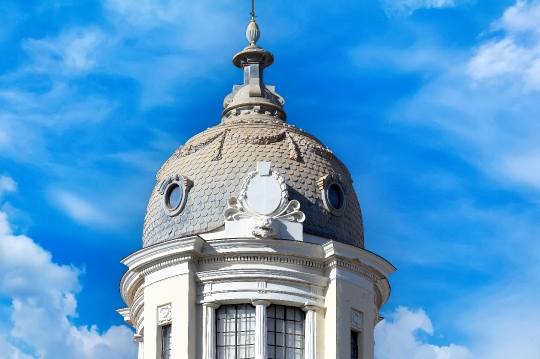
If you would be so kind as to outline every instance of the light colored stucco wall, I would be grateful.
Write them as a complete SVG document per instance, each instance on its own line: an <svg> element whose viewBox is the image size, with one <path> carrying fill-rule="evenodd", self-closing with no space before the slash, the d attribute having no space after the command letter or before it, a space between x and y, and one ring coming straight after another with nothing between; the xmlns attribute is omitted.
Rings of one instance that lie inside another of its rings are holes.
<svg viewBox="0 0 540 359"><path fill-rule="evenodd" d="M173 359L194 359L195 355L197 339L197 321L195 283L193 275L189 274L179 275L155 282L145 287L145 347L144 345L145 358L151 359L156 358L156 353L160 353L160 328L158 327L157 308L168 303L172 303L172 348L171 353Z"/></svg>
<svg viewBox="0 0 540 359"><path fill-rule="evenodd" d="M373 338L375 304L374 303L374 294L370 291L355 284L339 278L334 278L328 286L325 302L326 309L324 321L325 335L324 340L324 359L333 359L350 358L351 308L363 314L363 329L359 339L359 350L360 358L365 359L374 359L374 336Z"/></svg>

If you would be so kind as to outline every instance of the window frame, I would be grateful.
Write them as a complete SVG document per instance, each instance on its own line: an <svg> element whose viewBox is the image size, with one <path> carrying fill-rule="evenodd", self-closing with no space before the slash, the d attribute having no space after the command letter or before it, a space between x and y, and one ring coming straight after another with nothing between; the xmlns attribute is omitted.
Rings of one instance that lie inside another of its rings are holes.
<svg viewBox="0 0 540 359"><path fill-rule="evenodd" d="M357 331L353 329L351 329L350 334L351 332L350 347L351 353L350 358L353 359L359 359L360 357L360 346L359 348L360 340L360 332Z"/></svg>
<svg viewBox="0 0 540 359"><path fill-rule="evenodd" d="M242 303L240 304L236 304L222 305L220 308L216 309L215 322L215 341L214 345L216 352L216 359L224 358L228 358L227 349L233 347L234 347L234 358L239 359L255 359L256 323L256 314L255 307L249 303ZM234 307L234 345L227 344L227 334L233 333L232 331L227 331L227 327L228 321L226 321L224 331L220 331L220 325L221 315L220 311L225 310L226 319L228 319L228 311ZM243 332L246 336L246 344L239 344L239 334ZM242 330L239 327L240 322L244 320L247 330ZM243 317L238 316L241 311L242 307L246 309L246 315ZM245 355L239 354L239 348L246 351ZM223 335L223 345L220 345L220 335ZM220 356L220 347L223 351L224 357ZM249 357L247 351L251 351L254 355ZM248 308L253 309L248 312Z"/></svg>
<svg viewBox="0 0 540 359"><path fill-rule="evenodd" d="M159 358L162 359L170 359L171 357L172 341L172 323L166 323L168 324L161 325L160 328L160 349ZM166 343L166 339L167 337L169 342L168 346L168 349L165 349ZM164 335L167 333L165 333L167 329L169 329L168 334L168 336Z"/></svg>
<svg viewBox="0 0 540 359"><path fill-rule="evenodd" d="M298 307L273 304L267 308L266 316L267 322L266 332L267 338L267 359L274 359L278 358L278 348L282 349L283 359L296 359L299 355L301 359L305 358L305 346L306 342L305 333L305 327L306 315L304 311ZM294 322L294 331L291 333L287 333L287 322ZM277 324L278 320L283 320L283 332L277 332ZM293 346L288 345L287 337L292 334L294 338L293 342ZM278 308L283 308L283 319L278 317L277 312ZM288 318L288 308L293 310L293 319ZM282 345L278 345L278 334L283 337ZM300 347L295 346L297 338L300 337L301 343ZM301 326L299 331L297 331L297 322ZM301 320L296 320L298 314ZM292 357L288 355L292 350ZM274 312L274 316L272 318L272 311ZM270 323L274 321L273 325ZM273 335L273 341L271 339ZM272 356L272 351L274 352Z"/></svg>

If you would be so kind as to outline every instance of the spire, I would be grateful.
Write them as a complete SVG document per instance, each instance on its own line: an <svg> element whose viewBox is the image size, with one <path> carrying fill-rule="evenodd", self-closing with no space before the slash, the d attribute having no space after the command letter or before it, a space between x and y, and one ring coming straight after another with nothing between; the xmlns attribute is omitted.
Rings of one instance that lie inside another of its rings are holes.
<svg viewBox="0 0 540 359"><path fill-rule="evenodd" d="M258 26L255 20L255 6L254 4L255 0L252 0L252 10L251 15L252 15L250 23L248 25L246 32L246 37L248 41L249 41L251 45L256 46L256 42L259 40L260 36L260 31Z"/></svg>
<svg viewBox="0 0 540 359"><path fill-rule="evenodd" d="M269 52L261 48L257 43L260 37L260 31L255 19L255 13L254 0L252 0L251 20L247 26L246 37L250 44L234 56L232 61L235 66L243 70L244 74L244 81L243 85L234 85L233 92L226 97L224 101L224 105L225 109L222 114L225 120L241 113L254 113L271 114L274 118L284 120L286 116L283 110L284 101L282 97L275 93L274 86L266 86L263 81L263 71L274 62L274 56Z"/></svg>

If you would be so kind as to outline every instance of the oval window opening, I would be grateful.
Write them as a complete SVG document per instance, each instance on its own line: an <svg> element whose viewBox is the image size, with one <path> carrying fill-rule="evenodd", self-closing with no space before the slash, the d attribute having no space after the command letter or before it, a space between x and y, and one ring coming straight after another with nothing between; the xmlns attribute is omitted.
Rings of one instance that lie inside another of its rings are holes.
<svg viewBox="0 0 540 359"><path fill-rule="evenodd" d="M177 184L173 184L175 185L171 185L168 191L167 200L167 206L171 209L175 209L180 205L182 197L182 192L180 188Z"/></svg>
<svg viewBox="0 0 540 359"><path fill-rule="evenodd" d="M328 199L332 207L337 210L341 209L341 208L343 204L343 191L341 187L338 184L334 183L329 186L328 191Z"/></svg>

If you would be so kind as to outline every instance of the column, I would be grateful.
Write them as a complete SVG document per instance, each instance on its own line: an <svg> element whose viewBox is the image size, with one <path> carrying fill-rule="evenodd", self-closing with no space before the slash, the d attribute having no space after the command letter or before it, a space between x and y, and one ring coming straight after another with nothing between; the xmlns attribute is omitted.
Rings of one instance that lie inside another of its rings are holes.
<svg viewBox="0 0 540 359"><path fill-rule="evenodd" d="M206 309L205 341L206 355L206 359L216 359L216 309L220 307L220 305L216 303L204 303L203 305Z"/></svg>
<svg viewBox="0 0 540 359"><path fill-rule="evenodd" d="M139 334L135 334L134 337L134 342L137 343L138 343L138 359L144 359L144 338L143 336Z"/></svg>
<svg viewBox="0 0 540 359"><path fill-rule="evenodd" d="M306 313L305 322L305 359L316 359L316 324L315 317L317 306L307 305L302 308Z"/></svg>
<svg viewBox="0 0 540 359"><path fill-rule="evenodd" d="M253 300L252 303L256 309L255 336L255 359L267 359L267 313L266 309L271 303L267 301L263 300Z"/></svg>

